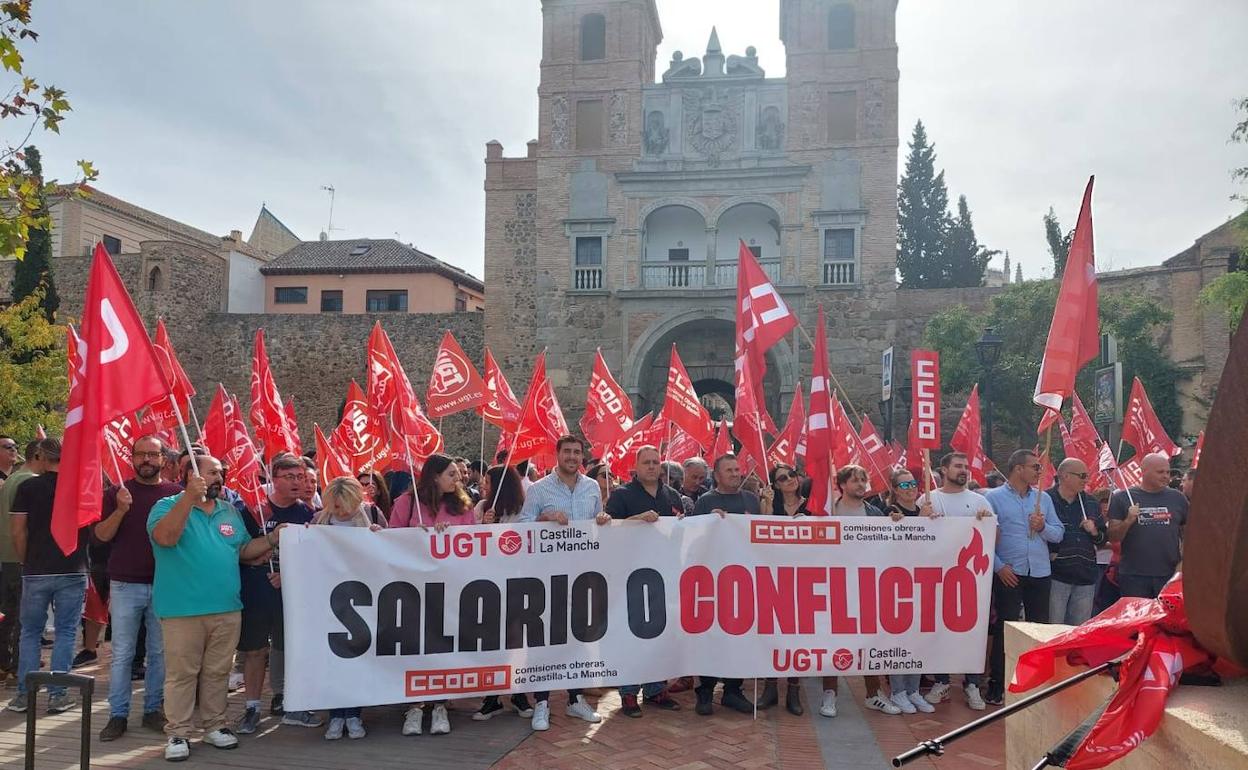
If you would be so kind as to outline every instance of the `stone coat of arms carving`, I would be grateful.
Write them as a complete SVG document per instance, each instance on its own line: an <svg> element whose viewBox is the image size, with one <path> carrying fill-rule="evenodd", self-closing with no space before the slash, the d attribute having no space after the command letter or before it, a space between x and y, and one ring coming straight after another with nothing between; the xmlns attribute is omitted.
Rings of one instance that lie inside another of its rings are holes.
<svg viewBox="0 0 1248 770"><path fill-rule="evenodd" d="M739 131L740 95L739 89L723 89L711 87L704 89L685 89L683 96L683 108L687 141L690 147L700 154L705 155L712 165L717 165L722 155L733 149L737 143Z"/></svg>

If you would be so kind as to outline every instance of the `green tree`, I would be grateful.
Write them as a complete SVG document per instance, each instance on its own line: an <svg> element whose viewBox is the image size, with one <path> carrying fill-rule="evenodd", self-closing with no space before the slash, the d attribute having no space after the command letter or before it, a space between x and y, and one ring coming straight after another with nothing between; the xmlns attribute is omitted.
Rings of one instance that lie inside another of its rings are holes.
<svg viewBox="0 0 1248 770"><path fill-rule="evenodd" d="M1042 413L1031 401L1056 300L1058 283L1051 279L1009 285L1004 292L993 298L989 311L976 316L961 305L946 309L932 318L925 332L924 343L941 354L942 391L951 403L965 397L981 373L973 349L982 329L991 325L1004 339L993 381L994 414L998 433L1014 440L1018 446L1032 446L1037 440L1035 428ZM1116 336L1126 384L1139 375L1161 420L1172 436L1178 435L1181 418L1176 389L1181 373L1156 343L1155 336L1171 319L1171 315L1151 298L1117 293L1100 296L1100 329ZM1085 404L1092 403L1094 366L1086 366L1077 379L1076 388Z"/></svg>
<svg viewBox="0 0 1248 770"><path fill-rule="evenodd" d="M64 327L51 324L43 313L41 292L37 291L23 300L0 311L0 432L17 437L19 443L34 438L37 425L44 425L50 435L61 433L64 423L64 408L68 385Z"/></svg>
<svg viewBox="0 0 1248 770"><path fill-rule="evenodd" d="M42 287L42 306L47 320L54 321L59 301L50 267L51 253L50 232L41 226L30 228L25 259L17 262L12 283L11 295L15 302L32 295ZM40 153L36 147L30 146L25 149L24 157L27 173L37 182L39 203L33 214L41 221L47 218L48 212L42 182L43 178Z"/></svg>
<svg viewBox="0 0 1248 770"><path fill-rule="evenodd" d="M974 229L971 213L965 195L960 195L958 200L957 215L950 224L945 249L944 285L958 287L975 287L983 285L986 267L993 256L1001 252L997 250L990 250L978 242Z"/></svg>
<svg viewBox="0 0 1248 770"><path fill-rule="evenodd" d="M950 221L947 211L948 197L943 170L938 174L935 170L935 146L929 143L923 123L918 121L914 129L904 172L898 187L898 246L897 263L904 288L932 288L946 285L943 267L945 260L944 253Z"/></svg>
<svg viewBox="0 0 1248 770"><path fill-rule="evenodd" d="M1205 307L1221 309L1227 316L1230 331L1235 333L1248 305L1248 272L1238 271L1225 274L1212 281L1202 289L1199 295L1199 304Z"/></svg>
<svg viewBox="0 0 1248 770"><path fill-rule="evenodd" d="M37 42L38 34L30 28L32 0L10 0L0 3L0 68L15 79L2 91L7 95L0 99L0 120L18 121L18 127L6 125L13 135L23 136L20 142L0 144L0 196L7 204L0 208L0 255L14 254L19 260L24 258L32 229L50 231L51 221L43 204L46 196L57 188L56 184L31 175L21 149L37 129L59 133L59 125L71 108L64 91L52 85L43 86L24 69L24 60L19 49L20 44ZM81 177L70 192L82 195L85 183L96 178L97 172L89 161L79 160L78 165Z"/></svg>
<svg viewBox="0 0 1248 770"><path fill-rule="evenodd" d="M1058 219L1052 206L1043 219L1048 248L1054 263L1054 277L1060 279L1063 274L1073 236L1073 230L1063 232Z"/></svg>
<svg viewBox="0 0 1248 770"><path fill-rule="evenodd" d="M1243 117L1236 125L1231 134L1231 141L1237 143L1248 143L1248 96L1237 101L1235 111L1243 113ZM1243 166L1232 170L1232 178L1239 182L1248 182L1248 166ZM1234 197L1240 200L1248 201L1248 197L1237 194Z"/></svg>

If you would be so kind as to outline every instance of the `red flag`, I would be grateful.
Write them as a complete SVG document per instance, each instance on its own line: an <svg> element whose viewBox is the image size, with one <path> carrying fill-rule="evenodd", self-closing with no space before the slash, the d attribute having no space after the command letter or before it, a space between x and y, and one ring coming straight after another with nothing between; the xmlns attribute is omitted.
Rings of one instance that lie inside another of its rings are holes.
<svg viewBox="0 0 1248 770"><path fill-rule="evenodd" d="M1124 420L1121 439L1134 447L1141 456L1156 452L1167 453L1171 458L1181 454L1182 449L1169 438L1154 411L1140 379L1136 376L1133 381L1127 412Z"/></svg>
<svg viewBox="0 0 1248 770"><path fill-rule="evenodd" d="M718 424L716 435L710 456L707 459L712 463L718 458L722 456L733 452L733 444L729 432L728 424L726 420L722 420Z"/></svg>
<svg viewBox="0 0 1248 770"><path fill-rule="evenodd" d="M172 433L179 428L179 416L184 424L188 417L190 398L197 392L178 361L162 319L158 321L153 345L159 365L173 391L173 398L162 398L148 405L141 413L137 428L139 435Z"/></svg>
<svg viewBox="0 0 1248 770"><path fill-rule="evenodd" d="M430 419L438 419L483 405L490 399L484 381L451 333L446 331L441 341L433 367L427 392L426 405Z"/></svg>
<svg viewBox="0 0 1248 770"><path fill-rule="evenodd" d="M1087 363L1097 357L1100 345L1098 303L1091 204L1094 176L1088 182L1072 239L1032 401L1050 413L1059 411L1065 398L1073 394L1077 373ZM1047 413L1041 423L1041 429L1048 427L1052 419Z"/></svg>
<svg viewBox="0 0 1248 770"><path fill-rule="evenodd" d="M942 445L940 420L941 408L939 370L939 354L935 351L916 349L911 353L912 377L912 416L908 440L908 444L911 449L940 449Z"/></svg>
<svg viewBox="0 0 1248 770"><path fill-rule="evenodd" d="M410 471L419 470L425 459L443 448L443 437L425 414L387 334L378 321L374 326L368 342L368 403L375 412L380 424L379 433L388 443L388 453L392 461L390 467ZM331 441L337 441L344 454L353 457L358 447L344 435L338 436L337 428L331 436ZM379 465L376 470L385 471L386 465Z"/></svg>
<svg viewBox="0 0 1248 770"><path fill-rule="evenodd" d="M596 355L587 393L585 411L579 423L583 433L592 445L604 449L622 438L631 428L634 414L631 400L612 376L599 348Z"/></svg>
<svg viewBox="0 0 1248 770"><path fill-rule="evenodd" d="M833 458L838 466L853 464L862 467L868 474L870 490L878 493L887 489L888 477L886 470L875 464L839 400L834 393L832 399L832 408Z"/></svg>
<svg viewBox="0 0 1248 770"><path fill-rule="evenodd" d="M268 497L260 482L261 461L257 450L248 432L241 407L235 397L230 397L225 413L229 425L226 451L219 459L228 467L223 485L237 492L258 524L263 524L262 508Z"/></svg>
<svg viewBox="0 0 1248 770"><path fill-rule="evenodd" d="M102 462L102 470L114 486L119 486L126 481L134 477L132 457L133 444L140 434L134 418L130 415L122 415L106 425L103 433L104 451L107 456Z"/></svg>
<svg viewBox="0 0 1248 770"><path fill-rule="evenodd" d="M766 352L797 326L797 318L789 309L758 263L744 241L739 241L737 285L737 311L735 349L735 366L738 370L745 366L750 366L749 380L753 386L753 398L762 427L770 433L777 433L776 428L766 410L763 386L766 369Z"/></svg>
<svg viewBox="0 0 1248 770"><path fill-rule="evenodd" d="M752 380L750 367L745 366L736 369L736 393L733 435L742 447L739 456L744 476L755 470L760 479L765 478L768 474L765 445L763 435L764 426L759 404L755 400L756 391Z"/></svg>
<svg viewBox="0 0 1248 770"><path fill-rule="evenodd" d="M232 408L230 399L223 386L219 384L204 421L201 442L213 457L223 458L229 443L229 433L232 417L226 413Z"/></svg>
<svg viewBox="0 0 1248 770"><path fill-rule="evenodd" d="M796 465L797 450L802 430L806 420L803 399L802 387L799 382L794 394L794 398L784 427L768 452L769 463L773 467L777 464Z"/></svg>
<svg viewBox="0 0 1248 770"><path fill-rule="evenodd" d="M882 440L869 417L864 415L859 433L862 445L875 467L885 479L885 488L887 488L887 480L896 464L896 459L891 449Z"/></svg>
<svg viewBox="0 0 1248 770"><path fill-rule="evenodd" d="M477 409L478 413L488 422L506 432L513 432L520 421L521 405L488 348L486 348L484 365L485 379L489 400ZM631 410L631 404L627 407Z"/></svg>
<svg viewBox="0 0 1248 770"><path fill-rule="evenodd" d="M83 308L82 334L73 356L60 472L51 523L52 535L67 556L77 548L78 530L101 518L101 441L107 423L171 393L141 320L105 248L96 243Z"/></svg>
<svg viewBox="0 0 1248 770"><path fill-rule="evenodd" d="M559 437L568 433L568 428L552 385L546 375L545 362L545 351L537 356L522 412L519 435L511 462L537 457L545 457L553 460L555 452L555 443Z"/></svg>
<svg viewBox="0 0 1248 770"><path fill-rule="evenodd" d="M1042 468L1039 489L1044 490L1051 488L1054 484L1056 479L1056 469L1049 455L1043 452L1039 446L1036 446L1034 450L1039 457Z"/></svg>
<svg viewBox="0 0 1248 770"><path fill-rule="evenodd" d="M967 455L972 478L982 486L987 487L987 458L983 449L978 384L973 387L957 427L949 443L953 450Z"/></svg>
<svg viewBox="0 0 1248 770"><path fill-rule="evenodd" d="M383 421L356 382L351 380L341 421L332 433L336 444L342 448L354 476L374 469L380 470L386 468L390 457L386 428Z"/></svg>
<svg viewBox="0 0 1248 770"><path fill-rule="evenodd" d="M654 419L653 414L647 414L640 419L636 421L629 431L623 438L612 445L604 455L603 459L608 465L614 475L626 479L635 467L636 449L646 444Z"/></svg>
<svg viewBox="0 0 1248 770"><path fill-rule="evenodd" d="M288 397L285 401L283 411L284 422L286 427L287 432L293 442L295 448L293 452L298 455L302 455L303 451L299 436L298 425L294 408L293 397Z"/></svg>
<svg viewBox="0 0 1248 770"><path fill-rule="evenodd" d="M314 424L314 428L316 452L316 461L319 477L323 485L335 479L346 476L354 477L351 466L330 441L326 438L318 424Z"/></svg>
<svg viewBox="0 0 1248 770"><path fill-rule="evenodd" d="M682 464L687 459L701 456L703 449L690 435L678 427L673 427L671 437L666 453L666 457L671 460Z"/></svg>
<svg viewBox="0 0 1248 770"><path fill-rule="evenodd" d="M1115 476L1111 477L1118 483L1120 489L1126 489L1131 487L1138 486L1142 483L1143 474L1142 461L1143 455L1138 453L1129 460L1117 467Z"/></svg>
<svg viewBox="0 0 1248 770"><path fill-rule="evenodd" d="M714 440L714 429L710 415L699 399L698 395L673 343L670 356L670 361L665 400L662 412L665 417L688 434L702 447L710 447Z"/></svg>
<svg viewBox="0 0 1248 770"><path fill-rule="evenodd" d="M1194 451L1190 467L1194 470L1198 468L1198 466L1203 447L1205 433L1203 430L1199 432Z"/></svg>
<svg viewBox="0 0 1248 770"><path fill-rule="evenodd" d="M281 452L300 454L298 440L290 434L283 401L272 374L265 345L263 329L257 329L255 337L251 376L251 404L250 419L266 460Z"/></svg>
<svg viewBox="0 0 1248 770"><path fill-rule="evenodd" d="M820 304L814 346L810 390L810 403L807 418L807 438L806 471L812 482L808 509L815 515L832 515L835 500L834 485L836 470L833 454L832 398L829 387L830 373L828 365L824 310Z"/></svg>

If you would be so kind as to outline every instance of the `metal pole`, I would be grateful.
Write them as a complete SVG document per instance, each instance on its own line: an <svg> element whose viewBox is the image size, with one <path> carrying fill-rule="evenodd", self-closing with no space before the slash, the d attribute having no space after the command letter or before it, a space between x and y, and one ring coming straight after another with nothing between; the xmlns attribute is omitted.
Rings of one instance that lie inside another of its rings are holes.
<svg viewBox="0 0 1248 770"><path fill-rule="evenodd" d="M931 754L942 756L945 750L945 745L994 722L1009 716L1076 684L1117 666L1120 660L1114 660L1089 669L1013 703L993 713L977 719L943 735L928 740L892 759L892 767L901 767L917 758Z"/></svg>
<svg viewBox="0 0 1248 770"><path fill-rule="evenodd" d="M983 447L986 455L991 461L993 456L992 434L993 430L993 405L991 388L992 374L991 368L984 372L983 383L984 409L983 416L983 423L984 427L982 439Z"/></svg>

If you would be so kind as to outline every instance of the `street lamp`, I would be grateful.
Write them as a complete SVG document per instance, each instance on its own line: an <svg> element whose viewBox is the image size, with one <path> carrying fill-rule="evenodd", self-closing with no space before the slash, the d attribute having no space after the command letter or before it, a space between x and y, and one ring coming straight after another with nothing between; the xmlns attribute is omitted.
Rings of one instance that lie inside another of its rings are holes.
<svg viewBox="0 0 1248 770"><path fill-rule="evenodd" d="M984 402L983 413L983 444L986 455L991 459L993 454L992 447L993 409L991 390L992 377L998 362L1003 341L1001 337L997 335L992 327L986 327L981 337L975 344L976 355L983 372L981 379L982 393Z"/></svg>
<svg viewBox="0 0 1248 770"><path fill-rule="evenodd" d="M890 442L892 438L893 408L893 400L891 396L889 399L878 401L878 406L882 421L882 434L884 442Z"/></svg>

